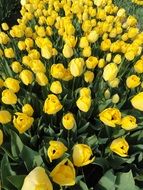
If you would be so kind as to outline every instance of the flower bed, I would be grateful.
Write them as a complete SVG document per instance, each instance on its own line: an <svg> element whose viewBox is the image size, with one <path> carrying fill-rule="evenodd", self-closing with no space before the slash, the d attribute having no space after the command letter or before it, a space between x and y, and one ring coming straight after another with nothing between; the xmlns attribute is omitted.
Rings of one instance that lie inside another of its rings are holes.
<svg viewBox="0 0 143 190"><path fill-rule="evenodd" d="M96 1L88 0L64 0L60 1L48 0L23 0L21 12L22 18L18 19L18 24L9 29L9 26L5 23L1 24L0 41L0 57L1 61L0 68L0 84L1 98L0 121L0 140L1 180L2 188L8 190L20 189L25 190L31 189L36 190L56 190L60 189L71 190L91 190L94 188L98 190L114 189L123 190L140 190L143 186L143 172L142 165L143 161L142 144L143 129L142 125L143 97L143 58L142 54L143 34L138 28L137 19L133 16L128 16L123 8L119 8L109 0Z"/></svg>

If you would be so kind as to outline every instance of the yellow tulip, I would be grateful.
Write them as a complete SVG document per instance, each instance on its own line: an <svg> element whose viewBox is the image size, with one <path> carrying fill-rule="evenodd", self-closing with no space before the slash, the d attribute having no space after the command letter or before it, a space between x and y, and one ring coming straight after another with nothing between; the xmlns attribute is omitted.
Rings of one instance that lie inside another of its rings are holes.
<svg viewBox="0 0 143 190"><path fill-rule="evenodd" d="M41 72L37 72L36 75L36 82L41 86L46 86L48 83L48 79L46 75L44 74L46 73Z"/></svg>
<svg viewBox="0 0 143 190"><path fill-rule="evenodd" d="M53 187L51 182L47 174L46 173L44 168L40 167L37 167L35 168L25 177L23 185L21 190L29 190L27 189L32 190L53 190Z"/></svg>
<svg viewBox="0 0 143 190"><path fill-rule="evenodd" d="M141 92L136 95L131 99L131 103L134 108L139 110L142 111L143 111L143 92Z"/></svg>
<svg viewBox="0 0 143 190"><path fill-rule="evenodd" d="M12 62L11 67L14 72L17 73L21 72L22 68L21 64L17 61L13 61L15 62Z"/></svg>
<svg viewBox="0 0 143 190"><path fill-rule="evenodd" d="M26 104L22 107L22 111L25 115L26 114L31 117L33 115L34 111L31 105L30 104Z"/></svg>
<svg viewBox="0 0 143 190"><path fill-rule="evenodd" d="M141 81L140 83L140 78L139 77L135 75L132 75L128 77L126 81L126 84L128 88L132 88L131 89L136 87L140 85Z"/></svg>
<svg viewBox="0 0 143 190"><path fill-rule="evenodd" d="M5 50L4 48L4 53L6 58L14 58L15 56L15 54L12 48L6 48Z"/></svg>
<svg viewBox="0 0 143 190"><path fill-rule="evenodd" d="M143 60L139 60L135 63L134 68L134 70L138 73L143 73Z"/></svg>
<svg viewBox="0 0 143 190"><path fill-rule="evenodd" d="M1 26L4 31L10 30L9 29L9 27L7 23L2 23Z"/></svg>
<svg viewBox="0 0 143 190"><path fill-rule="evenodd" d="M87 37L81 37L80 40L79 46L80 48L84 48L88 46L89 44Z"/></svg>
<svg viewBox="0 0 143 190"><path fill-rule="evenodd" d="M125 116L123 119L122 117L121 125L122 123L121 127L126 130L131 130L135 128L137 128L136 118L134 116L129 115Z"/></svg>
<svg viewBox="0 0 143 190"><path fill-rule="evenodd" d="M91 92L90 88L84 87L80 89L80 96L82 97L83 96L90 97L91 96Z"/></svg>
<svg viewBox="0 0 143 190"><path fill-rule="evenodd" d="M52 77L56 78L57 79L62 79L64 77L65 73L65 69L63 64L59 63L57 64L53 64L51 67L51 73Z"/></svg>
<svg viewBox="0 0 143 190"><path fill-rule="evenodd" d="M50 91L55 94L59 94L62 93L62 86L60 82L61 81L56 81L52 82L52 83L50 87Z"/></svg>
<svg viewBox="0 0 143 190"><path fill-rule="evenodd" d="M98 40L99 36L97 32L95 31L97 30L94 30L90 32L88 36L88 41L92 43L94 43Z"/></svg>
<svg viewBox="0 0 143 190"><path fill-rule="evenodd" d="M34 121L34 118L33 117L29 117L28 115L24 113L16 112L14 117L13 120L14 127L18 130L21 135L23 133L31 127Z"/></svg>
<svg viewBox="0 0 143 190"><path fill-rule="evenodd" d="M72 113L68 113L64 115L62 119L62 123L65 129L69 130L73 128L75 125L75 119Z"/></svg>
<svg viewBox="0 0 143 190"><path fill-rule="evenodd" d="M118 138L114 140L113 140L110 146L111 151L115 152L117 154L122 157L127 157L128 156L128 152L129 146L126 140L124 139L126 138Z"/></svg>
<svg viewBox="0 0 143 190"><path fill-rule="evenodd" d="M77 107L82 111L84 112L88 112L91 106L91 97L81 96L80 96L76 102Z"/></svg>
<svg viewBox="0 0 143 190"><path fill-rule="evenodd" d="M65 44L63 50L63 56L66 58L71 58L73 55L73 51L72 47L71 47L67 44Z"/></svg>
<svg viewBox="0 0 143 190"><path fill-rule="evenodd" d="M23 70L20 74L19 76L22 81L25 85L28 85L32 83L34 78L33 75L33 73L29 70Z"/></svg>
<svg viewBox="0 0 143 190"><path fill-rule="evenodd" d="M94 79L94 73L91 71L86 71L84 74L84 80L88 83L92 83Z"/></svg>
<svg viewBox="0 0 143 190"><path fill-rule="evenodd" d="M10 122L12 118L10 112L5 110L1 110L0 113L0 122L1 124L5 124Z"/></svg>
<svg viewBox="0 0 143 190"><path fill-rule="evenodd" d="M31 64L31 68L34 73L41 72L45 73L46 72L46 68L44 64L39 60L32 60Z"/></svg>
<svg viewBox="0 0 143 190"><path fill-rule="evenodd" d="M116 78L116 77L118 73L118 68L116 64L114 63L110 63L104 67L103 75L103 79L106 81L111 81Z"/></svg>
<svg viewBox="0 0 143 190"><path fill-rule="evenodd" d="M66 158L60 162L52 171L50 175L51 176L53 181L61 186L71 186L75 185L75 169L71 161L67 158Z"/></svg>
<svg viewBox="0 0 143 190"><path fill-rule="evenodd" d="M42 57L44 57L46 59L50 59L52 56L52 48L46 45L45 45L41 47L41 53Z"/></svg>
<svg viewBox="0 0 143 190"><path fill-rule="evenodd" d="M53 114L55 114L62 109L63 106L61 104L57 96L53 94L49 94L46 100L45 101L43 109L44 112L50 115Z"/></svg>
<svg viewBox="0 0 143 190"><path fill-rule="evenodd" d="M76 59L72 59L69 64L70 71L73 76L76 77L80 76L83 72L83 68L85 63L84 62L83 58L74 58Z"/></svg>
<svg viewBox="0 0 143 190"><path fill-rule="evenodd" d="M99 114L99 117L102 122L106 125L112 127L116 127L116 124L119 125L121 124L121 115L120 111L116 108L108 108L106 109Z"/></svg>
<svg viewBox="0 0 143 190"><path fill-rule="evenodd" d="M89 69L93 69L97 66L98 62L98 61L97 57L92 56L88 57L88 59L86 61L86 67Z"/></svg>
<svg viewBox="0 0 143 190"><path fill-rule="evenodd" d="M2 95L2 101L4 104L11 105L12 104L13 105L17 103L17 97L12 90L8 89L4 89L6 90L3 90Z"/></svg>
<svg viewBox="0 0 143 190"><path fill-rule="evenodd" d="M53 162L51 161L59 158L62 157L67 150L67 148L62 142L58 141L50 141L49 143L50 145L47 151L47 154L49 158L50 162Z"/></svg>
<svg viewBox="0 0 143 190"><path fill-rule="evenodd" d="M73 158L73 162L75 166L80 167L87 165L93 162L95 158L96 157L91 158L91 157L93 154L91 149L88 145L84 144L76 144L73 148L73 156L72 154Z"/></svg>
<svg viewBox="0 0 143 190"><path fill-rule="evenodd" d="M10 77L6 79L4 83L5 87L6 87L11 90L15 93L17 93L20 89L19 83L21 83L19 81L13 78Z"/></svg>

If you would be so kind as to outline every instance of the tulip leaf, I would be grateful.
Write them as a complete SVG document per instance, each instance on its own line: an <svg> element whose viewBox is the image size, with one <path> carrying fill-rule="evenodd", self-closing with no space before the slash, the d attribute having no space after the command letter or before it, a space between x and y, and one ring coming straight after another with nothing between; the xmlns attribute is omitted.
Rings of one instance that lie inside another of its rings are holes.
<svg viewBox="0 0 143 190"><path fill-rule="evenodd" d="M101 190L115 190L116 189L115 184L116 180L116 176L113 174L113 170L108 170L100 180L99 182L99 186Z"/></svg>
<svg viewBox="0 0 143 190"><path fill-rule="evenodd" d="M1 162L1 177L2 187L6 190L13 189L13 187L9 181L8 180L8 176L15 175L15 173L12 169L9 162L7 155L5 154L2 159Z"/></svg>
<svg viewBox="0 0 143 190"><path fill-rule="evenodd" d="M12 154L14 157L18 157L23 148L23 144L21 140L17 134L13 131L11 129L11 148Z"/></svg>
<svg viewBox="0 0 143 190"><path fill-rule="evenodd" d="M23 184L24 180L24 178L27 176L24 175L17 175L13 176L9 176L8 178L9 182L19 190L19 188L20 190Z"/></svg>
<svg viewBox="0 0 143 190"><path fill-rule="evenodd" d="M43 160L39 153L26 146L24 146L20 155L25 164L26 167L28 171L31 171L34 167L43 165Z"/></svg>
<svg viewBox="0 0 143 190"><path fill-rule="evenodd" d="M79 183L80 188L81 186L81 190L89 190L86 184L85 182L84 184L84 182L80 180Z"/></svg>

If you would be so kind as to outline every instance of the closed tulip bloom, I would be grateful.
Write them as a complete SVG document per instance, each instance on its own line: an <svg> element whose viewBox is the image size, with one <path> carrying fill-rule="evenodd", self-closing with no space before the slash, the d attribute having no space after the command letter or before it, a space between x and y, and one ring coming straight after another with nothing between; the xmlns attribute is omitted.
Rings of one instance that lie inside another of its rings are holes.
<svg viewBox="0 0 143 190"><path fill-rule="evenodd" d="M114 63L119 64L121 63L122 59L120 54L118 54L114 57L113 61Z"/></svg>
<svg viewBox="0 0 143 190"><path fill-rule="evenodd" d="M80 40L79 46L80 48L84 48L88 46L89 44L87 37L81 37Z"/></svg>
<svg viewBox="0 0 143 190"><path fill-rule="evenodd" d="M4 31L10 30L9 29L9 27L7 23L2 23L1 26Z"/></svg>
<svg viewBox="0 0 143 190"><path fill-rule="evenodd" d="M104 67L103 75L103 79L106 81L112 81L115 77L116 79L116 77L118 73L118 68L116 64L114 63L110 63Z"/></svg>
<svg viewBox="0 0 143 190"><path fill-rule="evenodd" d="M92 83L94 79L94 73L91 71L86 71L84 74L84 80L88 83Z"/></svg>
<svg viewBox="0 0 143 190"><path fill-rule="evenodd" d="M46 75L44 74L46 73L41 72L37 72L36 75L36 82L41 86L46 86L48 83L48 79Z"/></svg>
<svg viewBox="0 0 143 190"><path fill-rule="evenodd" d="M67 158L66 158L60 162L52 171L50 175L51 176L53 181L61 186L71 186L75 185L75 169L71 161Z"/></svg>
<svg viewBox="0 0 143 190"><path fill-rule="evenodd" d="M33 73L29 70L23 70L20 74L19 76L22 81L25 85L28 85L32 83L34 78Z"/></svg>
<svg viewBox="0 0 143 190"><path fill-rule="evenodd" d="M92 47L88 46L84 48L82 52L82 55L85 57L90 57L91 55L91 48Z"/></svg>
<svg viewBox="0 0 143 190"><path fill-rule="evenodd" d="M50 87L50 91L55 94L59 94L62 93L62 86L60 82L61 81L56 81L52 82L52 83Z"/></svg>
<svg viewBox="0 0 143 190"><path fill-rule="evenodd" d="M12 117L9 111L3 110L1 110L0 113L0 123L2 124L6 124L10 122L12 118Z"/></svg>
<svg viewBox="0 0 143 190"><path fill-rule="evenodd" d="M134 69L137 73L141 73L139 74L143 73L143 60L139 60L135 63L134 68Z"/></svg>
<svg viewBox="0 0 143 190"><path fill-rule="evenodd" d="M92 43L94 43L98 40L99 36L97 32L95 31L97 30L94 30L90 32L88 36L88 41Z"/></svg>
<svg viewBox="0 0 143 190"><path fill-rule="evenodd" d="M17 97L13 91L9 89L5 89L4 91L3 89L2 96L2 101L4 104L11 105L12 104L13 105L17 103Z"/></svg>
<svg viewBox="0 0 143 190"><path fill-rule="evenodd" d="M72 158L73 156L73 162L75 166L80 167L87 165L93 162L95 158L96 157L92 157L93 154L91 149L88 145L84 144L76 144L73 148L73 153Z"/></svg>
<svg viewBox="0 0 143 190"><path fill-rule="evenodd" d="M42 45L41 52L42 57L44 57L46 59L50 59L52 56L52 48L50 46L44 45L43 47Z"/></svg>
<svg viewBox="0 0 143 190"><path fill-rule="evenodd" d="M72 113L68 113L64 115L62 119L62 123L65 129L70 130L75 126L75 119Z"/></svg>
<svg viewBox="0 0 143 190"><path fill-rule="evenodd" d="M3 133L1 129L0 130L0 147L3 143Z"/></svg>
<svg viewBox="0 0 143 190"><path fill-rule="evenodd" d="M80 89L80 94L81 98L82 96L91 97L91 92L90 88L84 87Z"/></svg>
<svg viewBox="0 0 143 190"><path fill-rule="evenodd" d="M40 167L37 167L35 168L25 177L23 185L21 190L41 190L39 189L44 190L53 190L53 187L51 182L47 174L46 173L44 168Z"/></svg>
<svg viewBox="0 0 143 190"><path fill-rule="evenodd" d="M62 63L57 63L59 64L53 64L51 67L51 73L52 77L56 78L57 79L62 79L64 77L65 73L65 69Z"/></svg>
<svg viewBox="0 0 143 190"><path fill-rule="evenodd" d="M65 58L69 58L73 56L73 49L67 44L65 44L63 50L63 54Z"/></svg>
<svg viewBox="0 0 143 190"><path fill-rule="evenodd" d="M15 93L17 93L20 89L19 83L21 83L19 81L13 78L10 77L6 79L4 83L5 87L6 87L11 90Z"/></svg>
<svg viewBox="0 0 143 190"><path fill-rule="evenodd" d="M34 73L41 72L45 73L46 72L46 68L43 63L39 60L33 60L31 64L32 65L31 68Z"/></svg>
<svg viewBox="0 0 143 190"><path fill-rule="evenodd" d="M62 157L67 150L67 148L62 142L58 141L50 141L49 143L50 145L47 151L47 154L49 158L50 162L53 162L51 161Z"/></svg>
<svg viewBox="0 0 143 190"><path fill-rule="evenodd" d="M26 114L31 117L33 115L34 111L31 105L29 104L25 104L22 108L22 112Z"/></svg>
<svg viewBox="0 0 143 190"><path fill-rule="evenodd" d="M108 108L106 109L99 114L99 117L102 122L106 125L112 127L116 127L116 125L120 125L121 123L121 115L120 111L116 108Z"/></svg>
<svg viewBox="0 0 143 190"><path fill-rule="evenodd" d="M22 68L21 64L17 61L13 61L15 62L12 62L11 67L13 71L13 72L17 73L21 72Z"/></svg>
<svg viewBox="0 0 143 190"><path fill-rule="evenodd" d="M12 48L6 48L5 50L4 48L4 53L6 58L14 58L15 56L15 54Z"/></svg>
<svg viewBox="0 0 143 190"><path fill-rule="evenodd" d="M132 75L128 77L126 81L126 84L128 88L132 88L131 89L136 87L140 85L141 81L140 83L140 78L139 77L135 75Z"/></svg>
<svg viewBox="0 0 143 190"><path fill-rule="evenodd" d="M131 130L137 128L136 118L134 116L128 115L124 117L123 116L121 123L122 124L121 127L126 130Z"/></svg>
<svg viewBox="0 0 143 190"><path fill-rule="evenodd" d="M28 115L24 113L16 112L14 116L13 121L14 126L19 132L21 134L28 130L30 128L31 128L32 125L34 121L34 118L33 117L29 117Z"/></svg>
<svg viewBox="0 0 143 190"><path fill-rule="evenodd" d="M81 96L81 98L80 96L76 102L77 107L82 111L84 112L88 112L91 106L91 97Z"/></svg>
<svg viewBox="0 0 143 190"><path fill-rule="evenodd" d="M45 101L43 109L44 112L50 115L53 114L55 114L63 108L63 107L60 102L57 96L53 94L49 94L47 99Z"/></svg>
<svg viewBox="0 0 143 190"><path fill-rule="evenodd" d="M142 111L143 111L143 92L141 92L136 95L131 99L131 103L134 108L139 110Z"/></svg>
<svg viewBox="0 0 143 190"><path fill-rule="evenodd" d="M108 83L111 88L115 88L118 87L118 86L120 82L119 78L116 78L111 81L108 81Z"/></svg>
<svg viewBox="0 0 143 190"><path fill-rule="evenodd" d="M69 64L70 71L73 76L76 77L80 76L83 72L83 68L85 63L84 62L83 58L75 58L74 60L73 58Z"/></svg>
<svg viewBox="0 0 143 190"><path fill-rule="evenodd" d="M113 152L114 152L120 156L123 157L127 157L128 155L129 146L127 140L126 142L125 138L118 138L114 140L113 140L110 146L110 150Z"/></svg>
<svg viewBox="0 0 143 190"><path fill-rule="evenodd" d="M98 65L98 61L97 57L91 56L86 60L86 67L89 69L93 69Z"/></svg>

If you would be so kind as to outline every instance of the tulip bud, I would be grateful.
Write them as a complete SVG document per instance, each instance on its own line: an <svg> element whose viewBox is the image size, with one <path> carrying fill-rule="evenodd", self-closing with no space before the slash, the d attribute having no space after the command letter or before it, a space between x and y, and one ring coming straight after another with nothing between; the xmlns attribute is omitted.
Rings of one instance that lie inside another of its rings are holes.
<svg viewBox="0 0 143 190"><path fill-rule="evenodd" d="M33 77L33 73L31 71L27 70L23 70L20 74L19 76L22 81L25 85L28 85L32 83L34 78Z"/></svg>
<svg viewBox="0 0 143 190"><path fill-rule="evenodd" d="M67 44L65 44L63 49L63 53L64 57L69 58L71 58L73 55L73 49Z"/></svg>
<svg viewBox="0 0 143 190"><path fill-rule="evenodd" d="M65 129L69 130L73 128L75 125L75 119L72 113L68 113L64 115L62 119L62 123Z"/></svg>
<svg viewBox="0 0 143 190"><path fill-rule="evenodd" d="M25 104L22 108L22 112L28 115L28 116L32 116L34 112L34 111L31 105L29 104Z"/></svg>
<svg viewBox="0 0 143 190"><path fill-rule="evenodd" d="M117 104L119 102L120 98L118 94L116 94L112 96L112 103Z"/></svg>

